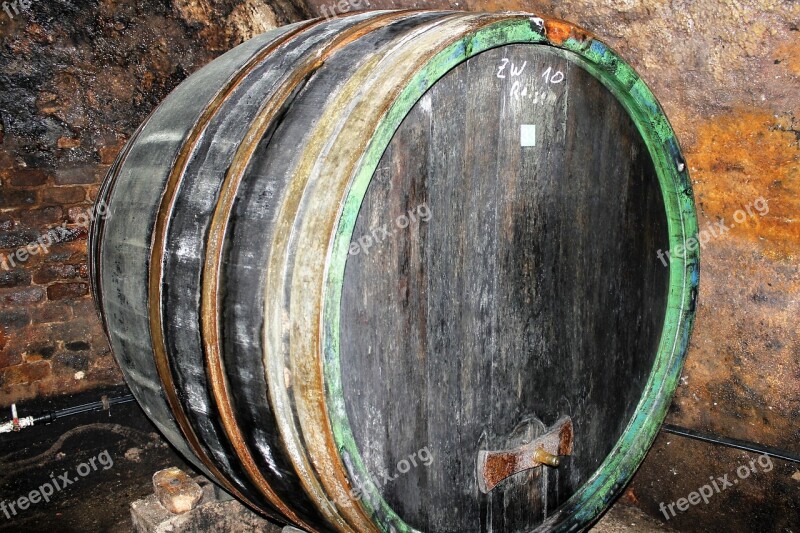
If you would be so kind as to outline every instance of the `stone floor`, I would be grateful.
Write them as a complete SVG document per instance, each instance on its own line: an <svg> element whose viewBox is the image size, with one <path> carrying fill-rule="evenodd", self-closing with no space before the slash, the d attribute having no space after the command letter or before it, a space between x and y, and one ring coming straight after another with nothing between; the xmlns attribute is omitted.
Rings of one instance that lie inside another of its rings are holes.
<svg viewBox="0 0 800 533"><path fill-rule="evenodd" d="M653 533L674 531L663 524L647 515L638 508L620 501L611 508L591 530L594 533L615 533L622 532Z"/></svg>
<svg viewBox="0 0 800 533"><path fill-rule="evenodd" d="M154 494L132 503L133 526L136 533L156 533L200 531L224 531L228 533L303 533L299 530L291 528L282 529L253 513L237 501L227 497L220 498L220 491L216 491L207 479L200 476L195 479L204 493L204 497L198 507L184 514L174 515L167 511ZM621 500L612 507L590 531L594 533L616 533L621 532L656 533L673 531L647 515L640 509Z"/></svg>
<svg viewBox="0 0 800 533"><path fill-rule="evenodd" d="M45 426L35 426L19 432L0 436L0 531L53 532L75 532L96 531L116 533L129 533L132 529L130 505L152 494L152 474L168 466L177 466L188 470L186 465L154 429L135 403L113 406L110 411L82 414ZM670 531L634 507L621 503L611 509L592 530L596 532L634 531L639 532ZM24 509L12 508L10 503L25 495L36 501ZM73 398L73 404L97 400L96 395ZM20 416L39 413L30 408ZM109 396L119 395L120 391L108 391ZM58 484L58 489L48 489L54 482ZM64 477L71 481L68 485L61 481Z"/></svg>

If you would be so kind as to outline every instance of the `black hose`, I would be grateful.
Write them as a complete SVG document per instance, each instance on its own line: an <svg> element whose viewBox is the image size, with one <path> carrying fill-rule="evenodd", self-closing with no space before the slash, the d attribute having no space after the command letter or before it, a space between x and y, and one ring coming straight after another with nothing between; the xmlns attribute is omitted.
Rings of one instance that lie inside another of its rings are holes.
<svg viewBox="0 0 800 533"><path fill-rule="evenodd" d="M669 433L701 441L755 453L763 454L791 462L800 463L800 457L787 451L747 441L702 433L691 429L669 424L662 424L662 430ZM44 423L51 423L58 419L82 413L100 410L106 410L115 405L136 401L132 393L118 397L111 398L54 411L34 417L34 425Z"/></svg>
<svg viewBox="0 0 800 533"><path fill-rule="evenodd" d="M128 394L123 396L112 398L105 398L99 401L66 408L46 413L33 417L34 425L45 423L45 424L53 422L58 419L82 413L109 409L113 405L128 403L135 400L132 394Z"/></svg>
<svg viewBox="0 0 800 533"><path fill-rule="evenodd" d="M800 463L800 457L787 451L774 448L747 441L702 433L694 430L669 424L662 424L662 430L669 433L686 437L705 442L716 444L760 454L765 455L792 462Z"/></svg>

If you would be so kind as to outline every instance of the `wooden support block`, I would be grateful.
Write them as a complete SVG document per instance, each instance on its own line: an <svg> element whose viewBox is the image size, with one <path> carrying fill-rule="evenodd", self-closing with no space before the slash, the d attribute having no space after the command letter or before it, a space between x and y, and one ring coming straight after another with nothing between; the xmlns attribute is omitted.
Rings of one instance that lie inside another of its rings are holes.
<svg viewBox="0 0 800 533"><path fill-rule="evenodd" d="M203 489L184 472L175 466L167 469L156 472L153 477L154 492L161 505L173 514L183 514L195 508L200 502L203 496Z"/></svg>
<svg viewBox="0 0 800 533"><path fill-rule="evenodd" d="M184 514L172 514L159 501L154 493L131 504L131 515L134 533L195 533L201 531L223 531L227 533L281 533L281 526L273 523L254 513L238 501L227 497L221 500L215 494L214 484L200 476L193 479L202 489L203 497L199 505Z"/></svg>

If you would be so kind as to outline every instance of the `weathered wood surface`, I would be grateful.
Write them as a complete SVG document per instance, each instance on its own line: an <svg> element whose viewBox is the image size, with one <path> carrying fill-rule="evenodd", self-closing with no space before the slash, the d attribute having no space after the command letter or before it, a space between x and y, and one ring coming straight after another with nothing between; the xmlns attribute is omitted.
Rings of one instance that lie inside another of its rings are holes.
<svg viewBox="0 0 800 533"><path fill-rule="evenodd" d="M655 250L668 248L662 201L653 166L639 135L619 103L598 81L554 49L518 45L489 51L467 61L438 82L408 115L383 158L359 214L353 241L368 235L382 240L365 249L356 247L348 260L342 307L342 341L343 373L350 417L370 471L396 473L398 462L427 446L435 458L431 466L415 468L382 488L390 504L411 524L425 531L525 531L536 525L589 477L618 439L639 398L652 363L663 319L668 273L656 259ZM550 425L561 415L571 415L575 424L575 454L559 468L518 475L485 497L478 494L474 471L478 445L501 446L519 423L532 415ZM521 125L536 125L536 146L521 147ZM403 229L397 224L398 216L423 210L428 216Z"/></svg>
<svg viewBox="0 0 800 533"><path fill-rule="evenodd" d="M203 265L206 258L210 221L218 202L222 180L254 118L295 72L293 66L323 48L343 31L365 19L362 15L311 28L293 40L290 46L268 57L241 82L211 120L188 165L173 209L164 268L165 281L163 301L165 336L178 388L196 392L183 400L185 408L203 435L203 442L213 449L215 457L237 457L223 434L219 412L209 394L202 334L199 328ZM255 155L244 188L249 208L236 209L229 229L246 233L228 241L233 243L228 252L236 257L243 252L245 260L225 260L225 268L235 271L225 278L222 289L224 360L238 422L259 470L268 474L276 493L291 505L308 524L323 521L293 474L291 462L285 453L269 402L259 339L256 333L263 328L263 280L254 266L264 264L263 257L269 247L270 221L270 215L277 204L264 200L278 198L290 180L274 165L262 166L260 156ZM292 145L282 148L271 132L267 142L260 143L261 150L291 158L302 136L292 136ZM267 197L262 192L271 190L276 194ZM315 110L324 102L318 99Z"/></svg>
<svg viewBox="0 0 800 533"><path fill-rule="evenodd" d="M185 84L176 89L149 119L129 149L117 175L108 176L114 187L108 187L109 216L98 244L100 271L99 286L105 323L109 332L113 350L125 373L128 384L149 415L172 443L210 477L218 478L197 455L198 451L187 444L167 400L167 395L155 366L148 311L149 247L162 191L173 162L192 126L220 86L265 44L286 29L253 40L209 65L194 75L192 84ZM228 462L224 457L220 462L221 468L226 469Z"/></svg>
<svg viewBox="0 0 800 533"><path fill-rule="evenodd" d="M563 23L516 15L488 15L441 12L376 12L295 25L246 43L191 77L151 116L123 154L100 194L110 203L111 217L92 234L93 280L115 353L137 398L174 444L203 470L249 506L309 530L523 531L536 527L595 473L621 480L630 474L654 428L612 473L597 470L626 427L651 373L663 322L681 332L685 301L672 302L672 322L666 320L669 271L656 262L655 249L669 249L666 219L683 217L675 197L661 197L660 187L674 188L678 170L670 168L661 184L635 125L612 93L581 67L576 55L558 49L568 34L572 46L588 37ZM518 447L564 415L575 423L574 454L558 468L518 473L485 496L478 493L475 466L478 450ZM669 130L653 132L640 122L662 161L673 156ZM668 394L648 391L654 406L640 418L656 424ZM355 223L350 257L340 254L340 230ZM662 375L672 380L681 352L662 355ZM352 193L364 184L383 154L359 212ZM638 94L628 101L644 116L659 109ZM364 477L384 478L393 480L358 496ZM618 485L577 499L613 497ZM586 516L556 518L583 524L600 510L592 508ZM627 91L627 71L621 72L615 91ZM534 45L552 31L555 47ZM669 340L683 351L684 336Z"/></svg>

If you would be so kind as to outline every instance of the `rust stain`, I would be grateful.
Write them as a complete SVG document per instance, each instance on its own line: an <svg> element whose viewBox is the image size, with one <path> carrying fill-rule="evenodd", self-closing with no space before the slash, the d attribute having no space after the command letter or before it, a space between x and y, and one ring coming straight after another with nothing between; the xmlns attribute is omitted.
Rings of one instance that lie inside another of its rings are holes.
<svg viewBox="0 0 800 533"><path fill-rule="evenodd" d="M487 456L485 461L482 465L482 470L481 474L485 488L484 492L490 491L500 482L522 469L519 465L521 459L517 454L509 452L504 454L496 454Z"/></svg>
<svg viewBox="0 0 800 533"><path fill-rule="evenodd" d="M734 222L734 216L738 210L746 210L747 205L762 197L768 201L768 212L762 216L753 208L754 217L749 215L741 222L736 222L729 236L752 241L761 241L767 255L774 259L791 259L796 256L800 242L800 225L797 218L800 209L800 134L788 128L785 123L766 111L736 110L729 114L715 118L699 126L696 145L686 153L694 180L698 207L702 215L710 221L725 220L728 225Z"/></svg>
<svg viewBox="0 0 800 533"><path fill-rule="evenodd" d="M561 45L570 38L575 40L581 42L593 37L590 33L583 29L575 26L571 23L556 19L544 19L545 30L548 40L555 45Z"/></svg>
<svg viewBox="0 0 800 533"><path fill-rule="evenodd" d="M549 19L545 21L545 27L548 40L557 45L561 45L570 37L575 27L565 22L558 20Z"/></svg>
<svg viewBox="0 0 800 533"><path fill-rule="evenodd" d="M768 201L768 212L740 218L724 238L711 240L703 250L703 278L695 332L684 371L685 382L676 395L672 416L676 422L729 436L792 449L800 434L794 421L800 414L800 338L795 324L800 307L800 272L797 259L800 248L800 108L776 114L772 110L737 107L722 115L709 117L696 128L696 139L685 153L694 181L701 229L722 220L730 226L736 214L761 197Z"/></svg>
<svg viewBox="0 0 800 533"><path fill-rule="evenodd" d="M573 451L573 446L574 432L572 423L569 421L561 426L559 433L559 438L558 455L571 455Z"/></svg>
<svg viewBox="0 0 800 533"><path fill-rule="evenodd" d="M633 486L630 486L623 494L620 499L632 505L640 505L639 500L636 495Z"/></svg>
<svg viewBox="0 0 800 533"><path fill-rule="evenodd" d="M530 442L509 450L495 451L480 450L478 454L478 482L480 490L485 494L493 490L500 482L517 473L544 465L559 467L559 456L571 455L573 446L573 428L571 418L563 417L546 433Z"/></svg>
<svg viewBox="0 0 800 533"><path fill-rule="evenodd" d="M793 76L800 77L800 40L795 39L787 42L778 48L776 50L773 56L775 61L786 68Z"/></svg>

